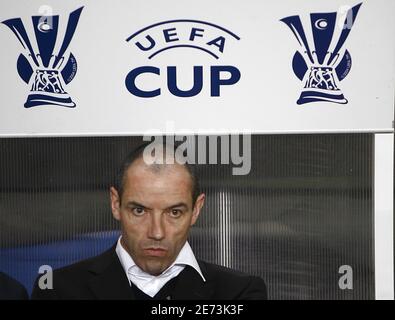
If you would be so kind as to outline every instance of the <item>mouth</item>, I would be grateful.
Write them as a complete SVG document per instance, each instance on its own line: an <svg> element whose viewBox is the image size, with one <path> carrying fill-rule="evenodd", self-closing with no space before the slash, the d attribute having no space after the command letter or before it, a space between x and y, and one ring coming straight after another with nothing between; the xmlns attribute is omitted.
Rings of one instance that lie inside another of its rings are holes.
<svg viewBox="0 0 395 320"><path fill-rule="evenodd" d="M162 248L147 248L145 249L144 250L145 254L149 256L162 257L166 255L167 252L168 251Z"/></svg>

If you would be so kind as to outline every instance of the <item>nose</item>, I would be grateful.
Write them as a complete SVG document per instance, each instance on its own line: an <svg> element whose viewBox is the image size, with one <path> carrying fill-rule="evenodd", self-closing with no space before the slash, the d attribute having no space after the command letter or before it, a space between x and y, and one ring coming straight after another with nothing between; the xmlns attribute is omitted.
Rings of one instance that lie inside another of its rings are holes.
<svg viewBox="0 0 395 320"><path fill-rule="evenodd" d="M165 237L165 232L163 224L162 217L160 213L152 213L151 216L149 229L148 233L148 237L151 239L157 240L161 240Z"/></svg>

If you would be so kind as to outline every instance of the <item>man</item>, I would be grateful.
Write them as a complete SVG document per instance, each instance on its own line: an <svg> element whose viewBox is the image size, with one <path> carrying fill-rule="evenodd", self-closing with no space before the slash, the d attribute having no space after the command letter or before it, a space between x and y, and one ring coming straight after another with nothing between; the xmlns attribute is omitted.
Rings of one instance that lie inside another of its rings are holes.
<svg viewBox="0 0 395 320"><path fill-rule="evenodd" d="M26 300L28 299L28 295L26 290L23 285L14 279L2 272L0 272L0 300Z"/></svg>
<svg viewBox="0 0 395 320"><path fill-rule="evenodd" d="M101 255L55 271L52 290L40 290L36 283L32 296L33 299L135 299L139 300L160 299L266 299L266 288L263 280L220 266L196 260L187 240L189 229L197 220L204 203L205 195L199 192L197 177L189 165L181 163L179 157L174 155L174 146L161 148L162 144L155 146L144 144L127 156L121 168L115 187L110 188L111 207L113 216L121 224L121 236L115 246Z"/></svg>

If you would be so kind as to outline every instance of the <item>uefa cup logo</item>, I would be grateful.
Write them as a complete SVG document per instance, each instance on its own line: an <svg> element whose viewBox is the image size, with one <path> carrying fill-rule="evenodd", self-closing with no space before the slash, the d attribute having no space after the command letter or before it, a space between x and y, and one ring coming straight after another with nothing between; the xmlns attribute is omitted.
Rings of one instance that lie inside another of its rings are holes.
<svg viewBox="0 0 395 320"><path fill-rule="evenodd" d="M74 78L77 68L77 64L74 55L70 52L68 56L66 54L67 49L72 39L78 23L81 12L83 8L82 7L70 13L63 39L57 39L59 35L59 16L32 16L32 22L36 41L32 42L29 38L24 25L20 18L9 19L2 22L12 30L22 45L25 51L19 55L17 62L17 68L19 76L30 86L30 93L24 106L27 108L44 105L54 105L73 108L75 104L64 88ZM55 48L59 48L57 52L54 54Z"/></svg>
<svg viewBox="0 0 395 320"><path fill-rule="evenodd" d="M339 81L343 80L348 74L351 68L351 56L348 50L344 49L344 44L350 32L361 5L360 3L347 11L344 21L339 20L341 19L337 12L325 13L314 13L310 15L310 24L312 32L312 43L308 41L303 25L299 16L292 16L281 19L292 31L301 46L302 52L297 51L293 58L293 69L295 74L304 84L301 95L297 102L299 105L311 102L322 101L344 104L349 103L338 86ZM339 30L335 30L336 24L342 26ZM310 30L308 25L305 25L306 30Z"/></svg>

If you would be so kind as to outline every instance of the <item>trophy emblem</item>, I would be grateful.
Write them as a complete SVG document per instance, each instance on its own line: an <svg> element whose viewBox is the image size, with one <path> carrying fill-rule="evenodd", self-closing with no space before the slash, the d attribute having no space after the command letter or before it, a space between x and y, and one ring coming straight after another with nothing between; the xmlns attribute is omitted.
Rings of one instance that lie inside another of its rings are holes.
<svg viewBox="0 0 395 320"><path fill-rule="evenodd" d="M70 13L63 39L59 39L59 16L33 16L32 21L35 39L35 43L30 40L21 18L15 18L6 20L1 22L10 28L24 48L24 52L19 55L17 62L17 71L22 80L28 84L30 88L30 92L24 105L25 108L44 105L53 105L73 108L76 106L69 95L64 89L66 85L72 81L76 73L77 67L76 59L72 53L66 54L67 50L75 32L83 6L82 7ZM55 52L55 47L60 49Z"/></svg>
<svg viewBox="0 0 395 320"><path fill-rule="evenodd" d="M295 74L304 84L301 94L297 102L299 105L312 102L323 101L344 104L348 103L338 85L348 74L351 68L352 63L351 56L348 50L344 48L344 43L348 37L362 3L351 8L347 11L343 22L337 12L325 13L314 13L310 14L310 25L312 33L312 42L309 43L303 24L299 16L291 16L281 19L292 31L301 46L301 51L296 51L293 57L292 65ZM341 26L341 31L335 30L336 25ZM310 30L307 25L305 30Z"/></svg>

